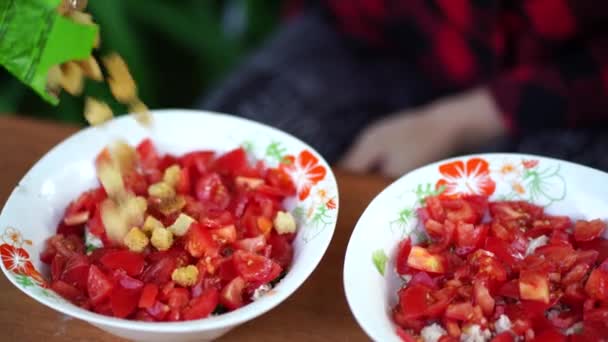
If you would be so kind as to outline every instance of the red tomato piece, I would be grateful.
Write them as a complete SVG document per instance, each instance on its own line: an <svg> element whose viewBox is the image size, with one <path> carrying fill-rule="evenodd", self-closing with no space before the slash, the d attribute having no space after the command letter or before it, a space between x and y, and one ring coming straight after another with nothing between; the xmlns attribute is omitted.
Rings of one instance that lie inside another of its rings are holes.
<svg viewBox="0 0 608 342"><path fill-rule="evenodd" d="M170 311L170 309L168 305L164 304L159 301L156 301L152 306L146 309L147 314L148 314L156 320L159 321L164 321Z"/></svg>
<svg viewBox="0 0 608 342"><path fill-rule="evenodd" d="M542 218L532 222L532 229L525 234L530 237L534 238L538 237L542 235L548 235L555 231L564 231L571 227L572 223L569 217L565 216L546 216Z"/></svg>
<svg viewBox="0 0 608 342"><path fill-rule="evenodd" d="M212 173L200 178L197 182L195 188L195 192L197 199L206 205L210 206L210 208L218 210L225 210L229 205L231 200L231 196L229 191L222 181L221 177L216 173Z"/></svg>
<svg viewBox="0 0 608 342"><path fill-rule="evenodd" d="M446 213L442 205L441 200L437 197L428 197L425 201L426 207L431 219L441 224L445 221L446 217ZM426 224L426 221L423 222Z"/></svg>
<svg viewBox="0 0 608 342"><path fill-rule="evenodd" d="M112 291L110 295L110 300L112 311L114 316L120 318L124 318L130 315L136 311L140 296L141 288L137 289L129 289L119 286Z"/></svg>
<svg viewBox="0 0 608 342"><path fill-rule="evenodd" d="M259 255L240 250L236 250L233 255L233 262L237 273L247 281L264 284L273 280L278 276L282 270L280 266L270 259ZM278 273L275 271L278 267Z"/></svg>
<svg viewBox="0 0 608 342"><path fill-rule="evenodd" d="M399 326L396 328L396 332L400 339L404 342L416 342L416 339L411 335L400 327Z"/></svg>
<svg viewBox="0 0 608 342"><path fill-rule="evenodd" d="M156 169L158 166L160 160L159 155L153 142L149 139L144 139L136 148L136 150L139 160L140 165L145 169Z"/></svg>
<svg viewBox="0 0 608 342"><path fill-rule="evenodd" d="M476 226L472 224L463 223L461 222L456 226L455 240L456 248L455 252L459 255L465 255L470 253L476 249L480 248L484 242L486 238L489 229L488 225L484 224Z"/></svg>
<svg viewBox="0 0 608 342"><path fill-rule="evenodd" d="M397 252L396 261L396 267L397 273L403 275L408 273L409 267L407 263L408 259L412 246L410 238L408 237L400 242Z"/></svg>
<svg viewBox="0 0 608 342"><path fill-rule="evenodd" d="M514 338L514 337L511 333L507 332L503 332L503 333L497 335L489 342L511 342L515 341Z"/></svg>
<svg viewBox="0 0 608 342"><path fill-rule="evenodd" d="M490 294L489 290L486 284L482 281L479 280L474 282L474 299L476 304L480 306L483 312L487 316L491 316L494 311L495 304L495 300Z"/></svg>
<svg viewBox="0 0 608 342"><path fill-rule="evenodd" d="M446 216L447 220L457 223L457 222L461 222L474 224L478 224L481 218L477 214L472 205L468 202L461 199L445 199L441 201L443 206L446 212Z"/></svg>
<svg viewBox="0 0 608 342"><path fill-rule="evenodd" d="M188 305L190 298L190 293L187 289L183 288L174 288L170 291L169 291L167 304L169 305L170 309L181 309Z"/></svg>
<svg viewBox="0 0 608 342"><path fill-rule="evenodd" d="M576 221L574 228L574 240L581 242L590 241L600 237L606 228L606 223L599 219L597 219L590 221Z"/></svg>
<svg viewBox="0 0 608 342"><path fill-rule="evenodd" d="M190 227L186 236L186 240L185 249L189 252L191 256L198 258L203 256L216 257L219 253L219 247L216 241L214 241L210 232L208 229L204 228L198 223L193 223Z"/></svg>
<svg viewBox="0 0 608 342"><path fill-rule="evenodd" d="M82 290L86 289L87 285L87 281L89 269L90 265L86 256L78 254L74 254L68 258L63 269L60 279Z"/></svg>
<svg viewBox="0 0 608 342"><path fill-rule="evenodd" d="M519 282L516 278L512 280L507 282L500 287L497 293L500 296L516 299L520 299L519 286Z"/></svg>
<svg viewBox="0 0 608 342"><path fill-rule="evenodd" d="M519 253L507 242L503 240L493 237L487 237L485 244L484 249L492 253L500 260L507 264L514 264L517 260L521 260L524 256Z"/></svg>
<svg viewBox="0 0 608 342"><path fill-rule="evenodd" d="M421 284L415 284L412 286L408 286L400 290L399 294L400 312L403 315L404 319L418 319L423 317L426 309L427 309L427 299L433 290L429 287Z"/></svg>
<svg viewBox="0 0 608 342"><path fill-rule="evenodd" d="M270 252L270 258L279 264L283 269L287 269L291 265L293 258L294 252L293 247L284 235L281 235L273 233L268 240L268 245L271 247Z"/></svg>
<svg viewBox="0 0 608 342"><path fill-rule="evenodd" d="M403 314L399 305L393 310L392 315L393 319L397 325L405 329L410 329L415 332L419 332L425 326L425 322L423 320L419 319L412 318Z"/></svg>
<svg viewBox="0 0 608 342"><path fill-rule="evenodd" d="M77 305L84 299L84 292L75 287L63 281L59 280L51 283L50 288L62 297L67 300Z"/></svg>
<svg viewBox="0 0 608 342"><path fill-rule="evenodd" d="M598 252L597 261L601 263L608 258L608 239L595 239L587 242L577 242L577 247L586 250L592 250Z"/></svg>
<svg viewBox="0 0 608 342"><path fill-rule="evenodd" d="M133 276L137 276L142 273L145 265L143 254L127 251L129 250L114 250L116 251L111 251L103 255L100 260L101 264L106 267L112 270L116 270L121 269L125 271L128 275Z"/></svg>
<svg viewBox="0 0 608 342"><path fill-rule="evenodd" d="M445 312L445 317L459 321L468 321L472 318L474 314L473 309L473 305L469 302L464 302L458 303L448 305Z"/></svg>
<svg viewBox="0 0 608 342"><path fill-rule="evenodd" d="M534 339L535 342L566 342L568 338L556 330L552 329L550 330L545 330L536 335Z"/></svg>
<svg viewBox="0 0 608 342"><path fill-rule="evenodd" d="M210 169L210 167L215 157L215 152L211 151L196 151L185 154L180 159L179 157L179 161L183 169L189 169L190 176L195 176L191 173L194 171L200 175L207 173Z"/></svg>
<svg viewBox="0 0 608 342"><path fill-rule="evenodd" d="M429 252L434 253L439 253L447 249L451 244L454 239L455 234L456 230L456 226L453 222L448 220L443 225L442 233L440 239L428 247Z"/></svg>
<svg viewBox="0 0 608 342"><path fill-rule="evenodd" d="M267 171L266 177L266 181L268 184L270 186L281 191L282 195L286 197L291 196L295 196L297 192L296 186L293 182L291 177L287 173L280 169L272 168ZM258 191L262 191L260 188Z"/></svg>
<svg viewBox="0 0 608 342"><path fill-rule="evenodd" d="M473 195L469 195L462 198L464 200L470 204L475 212L478 218L480 218L480 219L484 217L488 210L489 206L488 198L485 196Z"/></svg>
<svg viewBox="0 0 608 342"><path fill-rule="evenodd" d="M159 287L153 283L149 283L144 286L139 300L138 307L146 309L151 307L155 304L157 296L159 291Z"/></svg>
<svg viewBox="0 0 608 342"><path fill-rule="evenodd" d="M535 270L523 270L520 272L519 285L520 298L533 301L539 301L545 303L549 303L550 298L549 287L549 282L546 274L543 274Z"/></svg>
<svg viewBox="0 0 608 342"><path fill-rule="evenodd" d="M456 296L456 289L447 287L440 290L431 293L431 296L426 298L426 304L427 306L424 312L424 315L430 318L439 318L443 314L447 307Z"/></svg>
<svg viewBox="0 0 608 342"><path fill-rule="evenodd" d="M554 265L563 271L570 269L575 263L577 258L577 254L573 248L569 245L547 245L539 247L535 251L535 255L543 256L546 261L551 264Z"/></svg>
<svg viewBox="0 0 608 342"><path fill-rule="evenodd" d="M585 276L590 268L589 264L585 264L581 263L576 265L561 279L561 283L565 285L569 285L581 281Z"/></svg>
<svg viewBox="0 0 608 342"><path fill-rule="evenodd" d="M225 307L231 310L238 309L244 305L243 296L243 292L245 288L246 284L245 280L241 277L235 277L223 288L220 297L220 303Z"/></svg>
<svg viewBox="0 0 608 342"><path fill-rule="evenodd" d="M151 282L160 285L164 284L171 280L171 275L177 266L177 259L173 257L167 257L153 263L147 267L141 276L140 279L147 283Z"/></svg>
<svg viewBox="0 0 608 342"><path fill-rule="evenodd" d="M602 269L601 267L592 271L585 285L585 290L588 295L592 298L603 301L608 301L608 270Z"/></svg>
<svg viewBox="0 0 608 342"><path fill-rule="evenodd" d="M209 316L215 309L219 303L219 293L217 289L213 288L210 288L206 290L199 296L190 300L189 304L183 309L182 314L184 320L191 320L204 318Z"/></svg>
<svg viewBox="0 0 608 342"><path fill-rule="evenodd" d="M87 286L87 290L89 298L93 305L97 305L103 301L108 298L114 286L110 278L108 278L96 265L91 265L88 273Z"/></svg>
<svg viewBox="0 0 608 342"><path fill-rule="evenodd" d="M237 233L235 225L231 224L220 228L212 229L210 231L212 237L217 243L221 244L234 243L237 239Z"/></svg>
<svg viewBox="0 0 608 342"><path fill-rule="evenodd" d="M412 286L417 284L421 284L424 285L433 289L437 289L437 285L435 281L425 272L417 272L412 278L407 285Z"/></svg>
<svg viewBox="0 0 608 342"><path fill-rule="evenodd" d="M213 167L216 172L223 174L235 175L239 174L248 168L248 164L247 155L246 151L242 148L238 148L228 152L216 159Z"/></svg>
<svg viewBox="0 0 608 342"><path fill-rule="evenodd" d="M60 280L62 274L65 267L66 261L67 259L63 256L59 254L56 254L51 264L51 277L52 281Z"/></svg>
<svg viewBox="0 0 608 342"><path fill-rule="evenodd" d="M431 254L428 250L422 247L416 246L412 246L410 253L407 260L407 265L412 268L419 270L424 271L431 273L441 274L445 272L445 259L440 255L435 254Z"/></svg>

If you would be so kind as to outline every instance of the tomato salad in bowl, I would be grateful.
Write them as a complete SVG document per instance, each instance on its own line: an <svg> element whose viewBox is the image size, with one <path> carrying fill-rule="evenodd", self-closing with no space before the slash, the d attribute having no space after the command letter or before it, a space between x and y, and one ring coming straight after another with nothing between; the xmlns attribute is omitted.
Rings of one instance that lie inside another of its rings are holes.
<svg viewBox="0 0 608 342"><path fill-rule="evenodd" d="M273 128L227 115L187 110L152 111L153 126L143 127L131 116L120 117L98 126L82 130L55 147L33 166L13 191L0 214L0 268L15 287L42 304L59 312L87 322L112 334L128 339L152 341L181 341L214 339L276 307L297 290L315 269L327 249L335 228L339 205L336 181L330 167L314 149L294 137Z"/></svg>
<svg viewBox="0 0 608 342"><path fill-rule="evenodd" d="M147 139L134 148L120 141L103 150L96 160L100 187L84 193L69 205L55 235L49 239L40 257L51 269L51 288L66 299L84 308L115 317L149 321L178 321L204 318L213 313L237 309L271 290L272 286L289 267L293 256L292 241L296 232L295 218L281 205L285 199L296 194L295 186L287 174L278 168L267 168L263 162L250 163L244 149L239 148L217 156L213 151L195 151L182 156L160 155L151 140Z"/></svg>
<svg viewBox="0 0 608 342"><path fill-rule="evenodd" d="M575 341L596 341L608 337L608 264L608 243L600 237L606 229L606 223L600 219L572 221L569 217L549 215L540 207L525 201L488 202L487 197L469 196L461 198L428 197L418 214L430 239L414 246L409 237L401 241L397 252L396 271L406 282L398 292L399 301L393 310L393 319L397 326L397 332L404 341L482 341L505 342L518 340L551 341Z"/></svg>
<svg viewBox="0 0 608 342"><path fill-rule="evenodd" d="M344 285L349 306L359 324L374 341L466 341L597 341L608 338L608 230L605 225L608 220L608 174L569 162L536 156L517 154L483 154L450 159L425 166L405 175L388 187L371 202L357 224L348 245L344 268Z"/></svg>

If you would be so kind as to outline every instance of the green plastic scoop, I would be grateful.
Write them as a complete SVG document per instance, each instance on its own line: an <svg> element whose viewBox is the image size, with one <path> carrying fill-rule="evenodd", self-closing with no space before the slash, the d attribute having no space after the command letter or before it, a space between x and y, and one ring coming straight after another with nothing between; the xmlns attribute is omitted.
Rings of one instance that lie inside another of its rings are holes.
<svg viewBox="0 0 608 342"><path fill-rule="evenodd" d="M59 104L59 99L47 90L47 78L50 67L72 60L82 60L87 58L91 55L95 42L98 30L96 25L79 24L60 15L57 10L61 0L0 0L0 64L21 81L35 91L48 102L55 105Z"/></svg>

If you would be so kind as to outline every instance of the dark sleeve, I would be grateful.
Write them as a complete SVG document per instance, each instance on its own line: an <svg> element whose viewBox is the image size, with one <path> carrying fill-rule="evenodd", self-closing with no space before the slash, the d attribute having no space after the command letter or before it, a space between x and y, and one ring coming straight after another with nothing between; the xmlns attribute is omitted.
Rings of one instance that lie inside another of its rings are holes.
<svg viewBox="0 0 608 342"><path fill-rule="evenodd" d="M490 83L490 88L507 122L514 132L521 131L532 131L542 128L583 127L594 127L600 125L608 125L608 37L600 36L572 47L567 52L557 56L545 63L537 65L524 65L502 75Z"/></svg>

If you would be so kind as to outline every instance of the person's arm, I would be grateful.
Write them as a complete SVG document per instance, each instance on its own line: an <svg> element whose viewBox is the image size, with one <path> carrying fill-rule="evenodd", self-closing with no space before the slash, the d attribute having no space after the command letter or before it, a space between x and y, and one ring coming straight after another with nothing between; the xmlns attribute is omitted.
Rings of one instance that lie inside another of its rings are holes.
<svg viewBox="0 0 608 342"><path fill-rule="evenodd" d="M457 152L478 147L482 144L506 134L506 125L492 96L485 86L434 102L424 107L409 111L400 112L367 128L358 138L342 160L340 166L355 172L365 172L373 169L387 176L396 177L416 167L445 158Z"/></svg>

